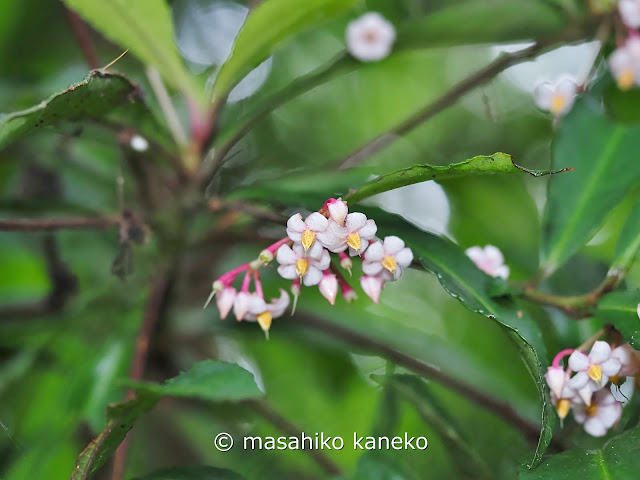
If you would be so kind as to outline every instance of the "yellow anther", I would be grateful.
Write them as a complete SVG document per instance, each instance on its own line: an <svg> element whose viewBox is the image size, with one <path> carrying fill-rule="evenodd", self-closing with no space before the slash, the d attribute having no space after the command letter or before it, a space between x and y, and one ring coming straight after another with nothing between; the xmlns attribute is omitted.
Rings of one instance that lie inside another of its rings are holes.
<svg viewBox="0 0 640 480"><path fill-rule="evenodd" d="M602 368L598 365L592 365L588 368L587 372L588 376L595 382L599 385L602 380Z"/></svg>
<svg viewBox="0 0 640 480"><path fill-rule="evenodd" d="M620 378L618 374L614 375L615 376L610 377L610 380L612 384L618 385Z"/></svg>
<svg viewBox="0 0 640 480"><path fill-rule="evenodd" d="M301 242L305 252L312 246L315 241L316 233L310 230L305 230L303 234L302 235Z"/></svg>
<svg viewBox="0 0 640 480"><path fill-rule="evenodd" d="M388 256L384 258L382 262L382 266L391 273L395 273L397 266L395 257L391 256Z"/></svg>
<svg viewBox="0 0 640 480"><path fill-rule="evenodd" d="M617 79L618 85L622 90L627 90L633 86L634 80L634 76L633 72L629 70L625 70Z"/></svg>
<svg viewBox="0 0 640 480"><path fill-rule="evenodd" d="M556 407L558 415L561 419L563 419L567 416L570 409L571 403L570 405L570 400L563 398L562 398L558 400Z"/></svg>
<svg viewBox="0 0 640 480"><path fill-rule="evenodd" d="M557 114L562 110L566 103L566 100L564 96L558 94L554 94L552 97L550 110L552 114Z"/></svg>
<svg viewBox="0 0 640 480"><path fill-rule="evenodd" d="M309 264L307 258L301 258L297 260L296 265L296 271L299 277L303 276L307 273L309 268Z"/></svg>
<svg viewBox="0 0 640 480"><path fill-rule="evenodd" d="M272 315L270 311L266 311L256 316L259 324L263 331L267 332L269 330L272 323Z"/></svg>
<svg viewBox="0 0 640 480"><path fill-rule="evenodd" d="M591 405L585 407L585 412L587 415L587 416L591 417L595 416L598 410L598 405L592 403Z"/></svg>
<svg viewBox="0 0 640 480"><path fill-rule="evenodd" d="M357 251L361 251L361 239L358 233L348 234L347 244L348 246Z"/></svg>

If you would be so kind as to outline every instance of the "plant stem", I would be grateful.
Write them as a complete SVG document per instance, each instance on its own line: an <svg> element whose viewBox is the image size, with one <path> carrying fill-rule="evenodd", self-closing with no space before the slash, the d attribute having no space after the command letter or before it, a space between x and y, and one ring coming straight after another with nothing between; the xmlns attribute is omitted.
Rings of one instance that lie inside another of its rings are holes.
<svg viewBox="0 0 640 480"><path fill-rule="evenodd" d="M119 225L121 220L118 216L106 216L104 217L76 217L60 219L24 219L0 220L0 231L39 232L49 232L64 229L72 229L77 230L90 229L108 229Z"/></svg>
<svg viewBox="0 0 640 480"><path fill-rule="evenodd" d="M393 348L386 344L334 323L328 322L305 312L305 314L297 316L296 323L324 333L352 345L383 356L397 365L402 366L424 377L440 383L502 419L522 432L533 441L537 442L540 434L540 427L524 418L508 403L487 394L421 361L407 355Z"/></svg>

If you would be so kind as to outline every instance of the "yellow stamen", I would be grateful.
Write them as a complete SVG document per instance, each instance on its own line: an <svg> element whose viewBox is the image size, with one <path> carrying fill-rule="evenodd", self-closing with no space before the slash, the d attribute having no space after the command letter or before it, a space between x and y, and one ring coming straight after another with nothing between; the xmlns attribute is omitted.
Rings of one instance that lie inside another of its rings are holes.
<svg viewBox="0 0 640 480"><path fill-rule="evenodd" d="M299 277L303 276L307 273L309 268L309 264L307 258L301 258L297 260L296 265L296 271Z"/></svg>
<svg viewBox="0 0 640 480"><path fill-rule="evenodd" d="M561 95L555 93L552 97L550 110L553 115L557 114L562 110L566 103L565 97Z"/></svg>
<svg viewBox="0 0 640 480"><path fill-rule="evenodd" d="M382 266L391 273L395 273L397 266L395 257L391 256L388 256L384 258L382 262Z"/></svg>
<svg viewBox="0 0 640 480"><path fill-rule="evenodd" d="M598 405L592 403L590 406L586 406L585 409L585 413L588 415L586 416L592 417L596 415L598 409Z"/></svg>
<svg viewBox="0 0 640 480"><path fill-rule="evenodd" d="M562 398L558 400L556 408L557 408L557 412L560 419L564 419L567 416L570 409L571 403L570 405L570 400L563 398Z"/></svg>
<svg viewBox="0 0 640 480"><path fill-rule="evenodd" d="M620 378L618 374L617 374L612 377L610 377L610 380L612 384L618 385L618 383L620 380Z"/></svg>
<svg viewBox="0 0 640 480"><path fill-rule="evenodd" d="M600 366L601 365L592 365L588 368L587 372L588 376L594 381L598 384L602 381L602 370Z"/></svg>
<svg viewBox="0 0 640 480"><path fill-rule="evenodd" d="M355 234L350 234L348 235L347 244L348 246L357 251L361 251L361 239L358 233L353 233Z"/></svg>
<svg viewBox="0 0 640 480"><path fill-rule="evenodd" d="M624 90L628 90L633 85L634 81L634 76L633 72L629 70L625 70L617 79L618 85L620 89Z"/></svg>
<svg viewBox="0 0 640 480"><path fill-rule="evenodd" d="M304 248L305 252L312 246L315 240L316 234L316 233L310 230L305 230L303 234L302 235L301 241L302 245Z"/></svg>
<svg viewBox="0 0 640 480"><path fill-rule="evenodd" d="M263 331L267 332L269 329L272 323L272 315L270 311L266 311L256 316L259 324Z"/></svg>

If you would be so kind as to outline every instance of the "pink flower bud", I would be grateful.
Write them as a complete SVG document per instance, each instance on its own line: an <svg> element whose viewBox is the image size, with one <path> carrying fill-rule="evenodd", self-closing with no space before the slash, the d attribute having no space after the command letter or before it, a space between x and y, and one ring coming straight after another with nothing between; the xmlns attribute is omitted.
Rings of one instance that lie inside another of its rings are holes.
<svg viewBox="0 0 640 480"><path fill-rule="evenodd" d="M220 312L220 318L225 319L231 310L234 305L235 298L237 294L236 289L232 287L227 287L220 291L217 296L216 301L217 305Z"/></svg>
<svg viewBox="0 0 640 480"><path fill-rule="evenodd" d="M340 198L338 199L330 199L328 202L328 211L330 218L338 224L338 225L343 226L345 222L346 217L348 213L348 208L346 203Z"/></svg>
<svg viewBox="0 0 640 480"><path fill-rule="evenodd" d="M319 284L319 289L323 296L328 300L331 305L334 305L338 290L338 282L335 274L328 273L326 270L322 279Z"/></svg>
<svg viewBox="0 0 640 480"><path fill-rule="evenodd" d="M548 385L553 394L559 399L562 398L562 392L568 379L565 370L561 367L555 367L553 366L548 368L545 378Z"/></svg>
<svg viewBox="0 0 640 480"><path fill-rule="evenodd" d="M361 277L360 281L363 289L366 294L371 298L374 303L378 304L381 291L384 285L385 281L381 277L377 276L368 276L366 275Z"/></svg>

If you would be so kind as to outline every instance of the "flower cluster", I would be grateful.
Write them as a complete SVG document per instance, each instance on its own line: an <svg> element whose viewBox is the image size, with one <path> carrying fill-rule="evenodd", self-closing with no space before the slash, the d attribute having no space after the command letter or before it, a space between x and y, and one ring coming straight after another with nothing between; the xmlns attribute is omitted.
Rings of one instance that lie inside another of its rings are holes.
<svg viewBox="0 0 640 480"><path fill-rule="evenodd" d="M554 83L550 82L543 82L537 85L534 94L536 103L539 108L543 110L548 111L555 117L561 116L569 112L574 103L578 90L578 86L574 79L567 76L563 76Z"/></svg>
<svg viewBox="0 0 640 480"><path fill-rule="evenodd" d="M357 19L349 23L346 32L347 47L351 55L357 59L364 62L370 62L382 60L389 55L396 36L395 30L392 24L386 20L383 16L375 12L368 12Z"/></svg>
<svg viewBox="0 0 640 480"><path fill-rule="evenodd" d="M385 283L398 280L413 260L413 254L399 237L389 236L381 240L376 237L377 227L375 221L358 212L349 213L346 201L332 198L326 201L322 209L303 218L299 213L290 217L287 223L287 236L262 251L258 259L240 266L226 273L214 282L212 292L205 306L215 297L222 320L233 310L237 320L257 321L266 334L274 318L282 316L289 305L290 297L282 288L280 296L269 303L265 301L258 269L267 265L275 258L279 265L276 271L285 279L292 280L291 291L294 296L294 310L303 285L309 287L318 286L320 292L333 306L339 291L345 301L350 302L357 298L356 292L349 284L336 265L332 263L331 254L336 254L339 266L351 275L352 257L361 258L364 275L359 279L363 291L377 304ZM244 277L240 291L233 287L233 283L242 272ZM254 285L254 292L250 291L252 281Z"/></svg>
<svg viewBox="0 0 640 480"><path fill-rule="evenodd" d="M504 256L498 248L492 245L487 245L483 248L478 246L474 246L467 249L465 251L466 256L481 270L489 276L501 278L505 280L508 278L510 271L509 267L504 264Z"/></svg>
<svg viewBox="0 0 640 480"><path fill-rule="evenodd" d="M618 9L620 17L627 28L628 36L609 57L608 61L609 67L621 90L627 90L634 86L640 85L640 36L637 30L640 25L640 0L620 0L618 4Z"/></svg>
<svg viewBox="0 0 640 480"><path fill-rule="evenodd" d="M640 352L636 351L628 343L612 348L606 341L595 341L589 353L585 353L579 349L566 349L557 354L545 375L546 381L550 388L552 401L560 418L564 419L572 410L574 419L583 426L586 432L595 437L604 436L608 430L618 423L622 412L622 403L617 400L612 392L612 388L616 388L623 383L623 379L640 375ZM567 370L560 365L561 360L569 355ZM635 381L632 377L630 381Z"/></svg>

